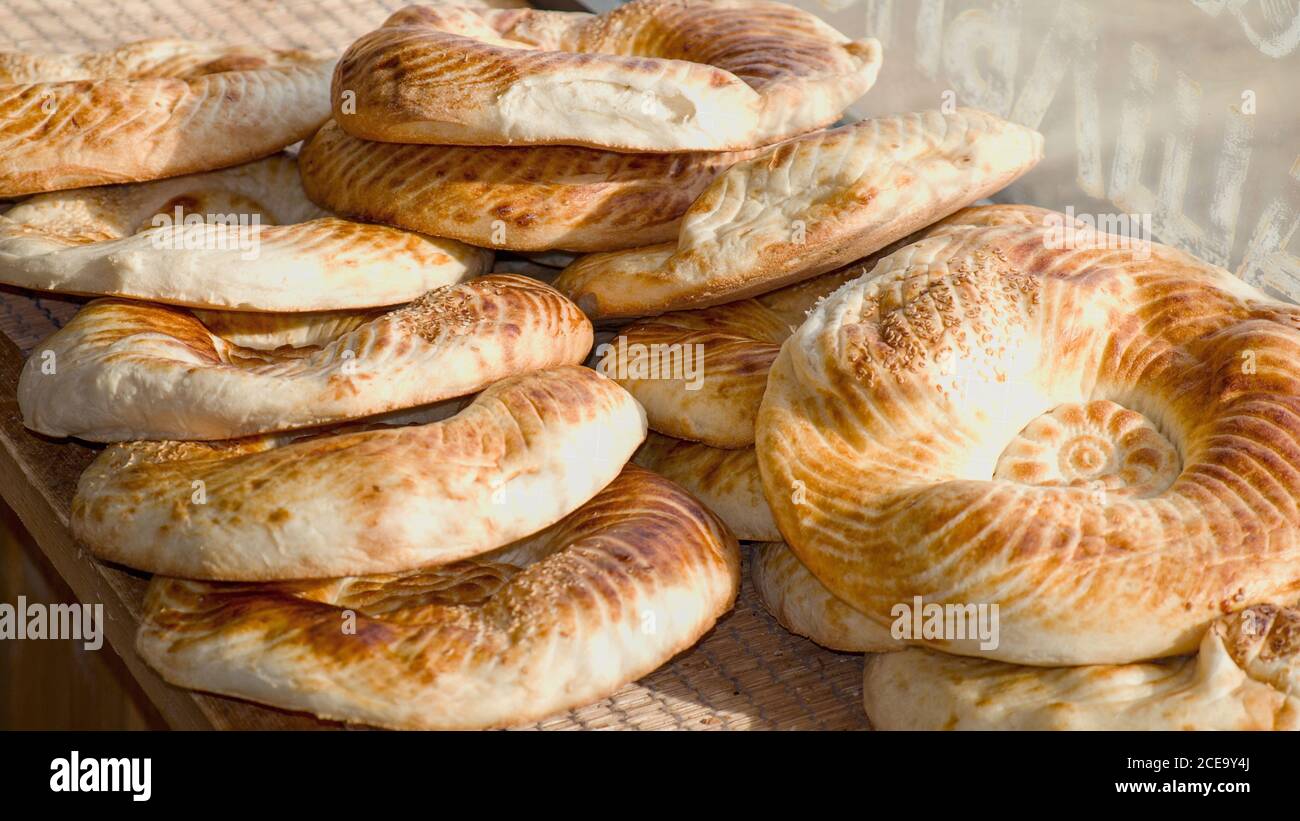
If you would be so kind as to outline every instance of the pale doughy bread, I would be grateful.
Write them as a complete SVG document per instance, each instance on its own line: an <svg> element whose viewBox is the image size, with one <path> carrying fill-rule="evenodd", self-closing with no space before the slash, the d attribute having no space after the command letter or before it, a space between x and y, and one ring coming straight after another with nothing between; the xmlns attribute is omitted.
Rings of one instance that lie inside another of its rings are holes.
<svg viewBox="0 0 1300 821"><path fill-rule="evenodd" d="M732 166L710 184L685 213L676 242L582 257L554 281L594 319L643 316L734 301L816 276L861 258L1006 186L1041 160L1043 139L1039 133L978 110L960 109L953 113L923 112L872 119L794 139Z"/></svg>
<svg viewBox="0 0 1300 821"><path fill-rule="evenodd" d="M757 297L702 309L674 312L632 323L596 351L602 354L598 367L632 393L645 407L650 428L679 439L693 440L718 448L740 448L753 446L755 421L770 367L784 341L802 323L809 310L820 300L848 282L868 274L882 257L947 225L1041 224L1049 210L1024 205L996 205L965 208L948 218L841 269Z"/></svg>
<svg viewBox="0 0 1300 821"><path fill-rule="evenodd" d="M1038 665L1122 663L1191 652L1212 620L1227 608L1286 598L1300 587L1300 310L1271 299L1223 270L1160 244L1126 249L1116 236L1055 248L1064 235L1047 226L950 227L900 250L822 302L780 350L759 411L756 444L766 497L790 548L835 595L882 624L898 602L1000 605L1000 645L987 651L971 641L946 645L954 652Z"/></svg>
<svg viewBox="0 0 1300 821"><path fill-rule="evenodd" d="M679 484L699 499L724 521L739 539L754 541L781 539L763 495L757 465L757 458L753 448L725 450L651 433L633 457L635 463L654 471Z"/></svg>
<svg viewBox="0 0 1300 821"><path fill-rule="evenodd" d="M490 252L453 241L340 219L320 210L305 197L293 157L278 155L233 168L151 182L44 194L25 200L0 216L0 282L39 290L134 298L196 307L285 312L380 306L410 301L431 289L483 273L491 263Z"/></svg>
<svg viewBox="0 0 1300 821"><path fill-rule="evenodd" d="M598 700L659 667L700 638L733 604L740 581L737 543L722 524L679 487L640 468L629 467L606 488L556 526L500 550L458 563L393 575L270 584L205 583L158 577L150 585L136 645L141 655L170 682L334 719L395 728L466 729L521 724ZM347 610L355 612L355 631L344 632Z"/></svg>
<svg viewBox="0 0 1300 821"><path fill-rule="evenodd" d="M281 51L178 40L151 40L134 43L109 52L72 55L36 55L0 51L0 197L126 182L144 181L226 167L266 156L311 135L329 115L327 95L334 59L298 51Z"/></svg>
<svg viewBox="0 0 1300 821"><path fill-rule="evenodd" d="M568 146L486 147L411 145L366 141L348 135L331 120L303 149L299 159L304 187L313 201L341 215L498 249L530 251L561 249L583 252L613 250L666 241L677 236L680 217L716 175L753 152L662 154L631 154Z"/></svg>
<svg viewBox="0 0 1300 821"><path fill-rule="evenodd" d="M737 150L764 145L832 122L873 85L883 57L876 40L851 41L809 13L783 4L758 0L634 0L603 15L531 10L490 11L449 7L411 6L393 15L382 27L354 42L339 62L332 86L334 113L342 128L357 137L388 142L467 145L570 144L633 151Z"/></svg>
<svg viewBox="0 0 1300 821"><path fill-rule="evenodd" d="M1065 668L1033 668L918 649L867 658L864 680L864 705L874 727L882 730L1300 730L1300 610L1262 604L1213 622L1201 640L1198 655L1157 662Z"/></svg>
<svg viewBox="0 0 1300 821"><path fill-rule="evenodd" d="M891 636L889 627L879 625L832 595L799 561L784 542L773 541L755 545L750 555L751 579L763 605L784 628L829 649L845 652L881 653L903 649L905 645Z"/></svg>
<svg viewBox="0 0 1300 821"><path fill-rule="evenodd" d="M473 393L503 378L524 372L582 362L592 344L591 324L568 300L544 284L512 275L494 275L439 289L406 306L387 311L313 315L305 321L295 316L205 314L212 326L188 311L154 304L112 300L93 301L39 347L23 368L17 394L25 425L43 434L106 442L139 439L217 440L336 422Z"/></svg>
<svg viewBox="0 0 1300 821"><path fill-rule="evenodd" d="M492 385L456 416L433 423L336 432L271 435L217 443L139 442L109 446L82 475L73 501L72 532L98 557L150 572L207 580L282 580L393 572L455 561L490 551L551 525L589 499L617 475L645 435L644 415L634 399L614 383L583 367L568 366L505 379Z"/></svg>

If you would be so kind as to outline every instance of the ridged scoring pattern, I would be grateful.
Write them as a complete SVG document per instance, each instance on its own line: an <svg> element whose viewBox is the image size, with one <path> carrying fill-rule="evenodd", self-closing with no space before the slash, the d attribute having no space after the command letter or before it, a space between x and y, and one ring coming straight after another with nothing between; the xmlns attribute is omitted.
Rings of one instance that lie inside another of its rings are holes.
<svg viewBox="0 0 1300 821"><path fill-rule="evenodd" d="M654 474L630 466L594 498L556 525L520 543L459 563L386 576L266 585L213 584L158 577L150 585L137 645L143 657L170 681L334 719L411 728L477 728L521 723L596 700L651 671L694 642L733 604L739 585L739 554L734 537L687 493ZM357 611L355 633L342 631L344 609Z"/></svg>
<svg viewBox="0 0 1300 821"><path fill-rule="evenodd" d="M308 136L329 116L325 97L334 61L304 52L264 50L171 40L135 42L115 51L98 54L44 56L0 52L0 198L87 186L147 180L225 167L265 156Z"/></svg>
<svg viewBox="0 0 1300 821"><path fill-rule="evenodd" d="M1106 400L1085 403L1066 403L1033 420L1016 437L999 458L992 478L1043 486L1068 486L1115 494L1127 494L1145 497L1155 496L1170 486L1181 471L1180 458L1175 448L1152 423L1140 414Z"/></svg>
<svg viewBox="0 0 1300 821"><path fill-rule="evenodd" d="M344 129L361 138L397 142L505 145L557 143L649 151L734 150L760 146L832 122L873 84L882 60L876 40L851 41L805 11L781 3L683 0L635 0L601 16L534 10L479 10L414 5L395 14L381 28L357 40L342 57L333 84L335 114Z"/></svg>
<svg viewBox="0 0 1300 821"><path fill-rule="evenodd" d="M1263 603L1214 622L1202 638L1196 656L1130 665L1059 668L1030 668L994 661L959 657L917 649L867 659L863 699L872 724L880 729L943 730L1300 730L1300 610Z"/></svg>
<svg viewBox="0 0 1300 821"><path fill-rule="evenodd" d="M528 251L563 249L582 252L618 249L668 240L676 236L680 217L711 179L750 152L659 154L631 154L568 146L518 147L469 147L414 145L366 141L350 136L331 120L306 144L300 156L303 183L309 196L321 206L349 217L387 224L440 237L448 237L486 247Z"/></svg>
<svg viewBox="0 0 1300 821"><path fill-rule="evenodd" d="M732 167L712 182L685 213L677 243L581 257L554 281L594 319L651 315L682 308L710 306L765 292L824 273L876 251L1000 189L1033 167L1042 156L1042 139L1039 133L977 110L961 109L953 113L921 112L867 120L791 140Z"/></svg>
<svg viewBox="0 0 1300 821"><path fill-rule="evenodd" d="M1119 663L1189 651L1211 620L1226 611L1292 593L1300 576L1300 309L1271 300L1220 269L1155 243L1147 257L1108 239L1105 246L1055 250L1049 227L952 227L893 254L877 266L875 277L849 284L819 306L778 355L759 416L756 442L767 499L791 548L833 593L878 620L915 594L940 603L998 603L1002 624L999 648L953 647L960 652L1036 664ZM1062 404L1108 400L1146 416L1179 452L1183 469L1171 486L1151 497L1072 487L1037 486L992 479L997 457L1032 419Z"/></svg>
<svg viewBox="0 0 1300 821"><path fill-rule="evenodd" d="M789 323L754 299L706 309L674 312L627 326L611 342L597 367L631 392L645 406L651 428L679 439L698 441L717 448L742 448L753 443L753 422L766 382L766 375L782 341L792 332ZM689 352L696 372L664 366Z"/></svg>
<svg viewBox="0 0 1300 821"><path fill-rule="evenodd" d="M756 453L752 447L730 450L721 449L651 433L633 457L635 463L654 471L679 484L699 499L723 520L739 539L762 541L779 539L780 535L764 498L758 472Z"/></svg>
<svg viewBox="0 0 1300 821"><path fill-rule="evenodd" d="M189 306L264 311L298 311L366 307L407 302L430 289L479 274L489 266L491 253L454 241L339 219L314 206L304 194L294 159L281 154L233 168L146 183L43 194L24 201L0 216L0 282L41 290L137 298ZM176 212L207 223L182 227L175 223Z"/></svg>
<svg viewBox="0 0 1300 821"><path fill-rule="evenodd" d="M1043 216L1051 212L1030 206L998 205L965 208L939 223L904 238L871 255L829 273L757 297L702 309L673 312L629 324L613 339L598 367L630 391L645 407L650 428L676 438L695 441L717 448L745 448L754 443L754 424L767 381L768 372L784 340L803 322L809 310L841 285L870 273L880 259L934 231L949 225L1041 224ZM699 352L700 379L692 380L662 368L652 379L642 375L654 373L642 364L655 351L689 350ZM645 351L643 356L622 355L628 352Z"/></svg>
<svg viewBox="0 0 1300 821"><path fill-rule="evenodd" d="M590 322L567 299L549 287L524 277L494 274L432 291L409 305L385 312L322 315L316 324L339 335L326 339L316 327L285 317L286 344L278 345L275 332L260 327L260 348L246 348L220 337L188 311L144 303L103 300L86 305L68 324L43 343L39 354L29 360L19 381L18 398L26 426L43 433L102 441L129 439L220 439L334 422L469 394L513 374L581 362L593 343ZM47 373L45 366L52 354L56 369Z"/></svg>
<svg viewBox="0 0 1300 821"><path fill-rule="evenodd" d="M576 509L614 478L645 436L644 418L636 401L615 384L586 368L566 366L496 381L453 418L420 424L256 437L218 442L136 442L108 447L82 475L72 507L72 532L99 557L146 571L209 580L285 580L389 572L450 562L489 551L544 528Z"/></svg>

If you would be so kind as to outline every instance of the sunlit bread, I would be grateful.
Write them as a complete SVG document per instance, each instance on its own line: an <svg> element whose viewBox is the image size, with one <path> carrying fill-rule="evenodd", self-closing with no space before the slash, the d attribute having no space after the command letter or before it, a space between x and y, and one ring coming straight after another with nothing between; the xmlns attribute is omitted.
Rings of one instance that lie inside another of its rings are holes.
<svg viewBox="0 0 1300 821"><path fill-rule="evenodd" d="M266 156L311 135L329 115L328 90L335 59L306 52L232 46L186 40L162 39L136 42L107 52L79 54L35 54L14 51L0 52L0 198L111 183L136 182L222 168Z"/></svg>
<svg viewBox="0 0 1300 821"><path fill-rule="evenodd" d="M629 151L737 150L760 146L831 123L873 85L883 57L877 40L852 41L804 10L765 0L635 0L602 15L534 10L491 10L422 6L408 6L353 44L341 58L332 85L334 116L345 131L364 139L404 143L487 145L570 144Z"/></svg>
<svg viewBox="0 0 1300 821"><path fill-rule="evenodd" d="M1223 270L1158 243L1139 247L1107 235L1063 246L1055 226L953 227L900 250L817 306L776 357L758 417L756 445L764 491L779 528L795 554L835 596L883 624L894 605L919 596L940 604L998 604L1001 612L1001 642L990 650L968 642L947 645L953 651L1036 665L1123 663L1193 651L1211 621L1227 610L1286 597L1300 579L1300 308L1271 299Z"/></svg>
<svg viewBox="0 0 1300 821"><path fill-rule="evenodd" d="M268 584L220 584L156 577L147 592L137 644L141 656L170 682L339 720L397 728L464 729L521 724L601 699L650 672L693 644L732 606L739 586L738 544L721 523L680 488L647 471L630 466L593 498L554 526L494 552L452 564L389 575Z"/></svg>

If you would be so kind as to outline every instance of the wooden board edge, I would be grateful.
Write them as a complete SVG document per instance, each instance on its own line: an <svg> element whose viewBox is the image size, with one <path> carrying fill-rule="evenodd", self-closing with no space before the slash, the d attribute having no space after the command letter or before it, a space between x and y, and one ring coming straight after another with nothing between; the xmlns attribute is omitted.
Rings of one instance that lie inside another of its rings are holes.
<svg viewBox="0 0 1300 821"><path fill-rule="evenodd" d="M82 603L103 603L105 623L103 630L110 645L171 727L178 729L214 729L213 722L191 693L169 685L140 659L134 649L136 622L127 605L105 576L103 567L79 546L34 478L28 474L8 437L0 435L0 491L42 552ZM22 354L10 339L0 333L0 371L11 373L21 367Z"/></svg>

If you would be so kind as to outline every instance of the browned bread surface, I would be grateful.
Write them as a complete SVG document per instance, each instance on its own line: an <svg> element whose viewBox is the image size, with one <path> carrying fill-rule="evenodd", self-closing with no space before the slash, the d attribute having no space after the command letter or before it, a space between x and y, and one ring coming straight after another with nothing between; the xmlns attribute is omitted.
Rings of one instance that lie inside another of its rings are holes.
<svg viewBox="0 0 1300 821"><path fill-rule="evenodd" d="M683 490L650 472L630 466L595 497L553 527L493 553L457 563L391 575L268 584L202 583L157 576L150 587L137 645L144 658L174 684L245 698L326 718L400 728L482 728L525 723L600 699L651 671L694 643L734 602L740 582L737 542L721 523Z"/></svg>
<svg viewBox="0 0 1300 821"><path fill-rule="evenodd" d="M266 156L311 135L328 116L328 86L334 60L303 52L227 46L180 40L147 40L109 52L77 55L37 55L9 52L0 53L0 197L115 183L149 180L226 167Z"/></svg>
<svg viewBox="0 0 1300 821"><path fill-rule="evenodd" d="M1167 246L1128 247L1112 236L1062 247L1051 226L952 226L882 259L873 276L852 282L821 303L780 350L759 412L756 445L766 496L787 543L815 576L843 601L883 623L894 605L920 595L937 604L996 603L1001 607L1001 644L990 651L965 643L943 644L949 650L1036 665L1121 663L1190 652L1214 618L1233 609L1294 595L1300 579L1300 309L1271 299L1224 271Z"/></svg>
<svg viewBox="0 0 1300 821"><path fill-rule="evenodd" d="M391 142L476 145L567 144L637 151L739 150L761 146L830 123L873 85L882 58L876 40L851 41L806 11L768 0L635 0L602 15L532 10L493 10L413 5L394 14L382 27L356 41L341 58L333 82L333 111L342 128L357 137Z"/></svg>
<svg viewBox="0 0 1300 821"><path fill-rule="evenodd" d="M749 152L654 154L621 153L571 146L510 147L419 145L374 142L351 137L331 120L306 144L299 158L303 182L310 197L322 207L351 218L395 226L433 236L453 238L482 247L523 251L569 250L583 252L614 250L670 240L676 236L681 216L710 181Z"/></svg>

